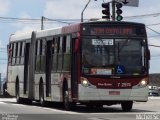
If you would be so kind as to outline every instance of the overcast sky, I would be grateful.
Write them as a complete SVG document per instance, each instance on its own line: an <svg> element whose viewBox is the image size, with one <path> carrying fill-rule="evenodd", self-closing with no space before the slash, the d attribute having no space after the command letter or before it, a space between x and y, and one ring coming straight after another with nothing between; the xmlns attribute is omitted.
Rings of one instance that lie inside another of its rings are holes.
<svg viewBox="0 0 160 120"><path fill-rule="evenodd" d="M56 19L60 18L61 19L80 19L82 9L83 9L88 0L0 0L0 17L33 18L40 19L42 15L43 16L47 18ZM6 48L9 40L9 36L14 33L17 33L29 31L42 28L41 27L40 20L37 24L37 22L28 23L24 22L19 22L9 21L3 20L0 18L0 72L2 73L2 77L4 77L6 73L6 66L7 60ZM149 14L160 13L160 0L139 0L139 7L130 7L124 6L122 10L123 10L123 17ZM107 2L111 0L92 0L84 13L84 18L86 19L95 18L99 18L103 17L101 12L102 8L101 5L103 1ZM152 47L150 47L151 53L151 62L150 73L159 73L160 71L160 48ZM143 17L125 18L122 20L127 21L133 21L137 22L144 23L147 25L153 24L160 23L160 15L156 15L158 16ZM160 34L147 29L148 37L149 44L159 45L160 47ZM49 24L44 22L44 26L46 28L44 29L57 27L66 25L68 24L64 24L56 22L53 22ZM158 32L160 32L160 24L152 26L147 26ZM156 36L157 37L152 37L152 36Z"/></svg>

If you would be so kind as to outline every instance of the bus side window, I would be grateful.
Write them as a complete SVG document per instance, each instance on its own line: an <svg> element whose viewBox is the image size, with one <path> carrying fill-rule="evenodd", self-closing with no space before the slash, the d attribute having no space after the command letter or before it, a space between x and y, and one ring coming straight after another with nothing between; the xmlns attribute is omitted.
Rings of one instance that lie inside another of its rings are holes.
<svg viewBox="0 0 160 120"><path fill-rule="evenodd" d="M58 54L60 50L60 37L58 37L56 42L57 46L56 53Z"/></svg>
<svg viewBox="0 0 160 120"><path fill-rule="evenodd" d="M52 54L54 54L56 47L56 43L55 45L56 41L55 43L55 38L53 38L52 43Z"/></svg>
<svg viewBox="0 0 160 120"><path fill-rule="evenodd" d="M15 43L15 64L17 64L18 58L17 60L18 56L18 43L19 42Z"/></svg>
<svg viewBox="0 0 160 120"><path fill-rule="evenodd" d="M70 47L70 43L71 37L72 36L68 35L64 37L63 42L63 71L70 71L71 67L71 58Z"/></svg>
<svg viewBox="0 0 160 120"><path fill-rule="evenodd" d="M18 42L17 45L17 50L16 61L17 66L18 65L20 61L20 46L21 42Z"/></svg>
<svg viewBox="0 0 160 120"><path fill-rule="evenodd" d="M9 45L8 52L8 65L11 65L12 57L12 48L13 44L10 43Z"/></svg>
<svg viewBox="0 0 160 120"><path fill-rule="evenodd" d="M24 54L25 46L25 42L21 42L20 55L21 59L20 57L20 64L24 64Z"/></svg>
<svg viewBox="0 0 160 120"><path fill-rule="evenodd" d="M40 72L40 40L36 40L36 58L35 62L36 62L35 66L35 70L36 72Z"/></svg>
<svg viewBox="0 0 160 120"><path fill-rule="evenodd" d="M52 43L52 70L54 73L57 69L57 46L58 48L57 44L58 40L57 38L53 38Z"/></svg>
<svg viewBox="0 0 160 120"><path fill-rule="evenodd" d="M58 37L58 44L56 45L58 45L57 49L57 53L58 61L57 59L58 63L57 66L58 64L57 68L57 71L59 71L59 73L62 69L62 42L63 38L62 37Z"/></svg>
<svg viewBox="0 0 160 120"><path fill-rule="evenodd" d="M13 45L12 49L13 47L12 52L12 65L16 64L15 63L15 54L16 48L15 50L16 46L16 43L12 43Z"/></svg>
<svg viewBox="0 0 160 120"><path fill-rule="evenodd" d="M35 73L36 71L36 63L37 51L37 41L36 39L35 48Z"/></svg>
<svg viewBox="0 0 160 120"><path fill-rule="evenodd" d="M62 52L65 53L66 53L66 36L63 37L62 46Z"/></svg>
<svg viewBox="0 0 160 120"><path fill-rule="evenodd" d="M46 39L42 39L41 42L41 72L45 72L45 63L46 65L45 58L45 53L46 43Z"/></svg>
<svg viewBox="0 0 160 120"><path fill-rule="evenodd" d="M19 58L19 64L21 64L21 60L22 52L22 41L21 43L20 41L18 50Z"/></svg>

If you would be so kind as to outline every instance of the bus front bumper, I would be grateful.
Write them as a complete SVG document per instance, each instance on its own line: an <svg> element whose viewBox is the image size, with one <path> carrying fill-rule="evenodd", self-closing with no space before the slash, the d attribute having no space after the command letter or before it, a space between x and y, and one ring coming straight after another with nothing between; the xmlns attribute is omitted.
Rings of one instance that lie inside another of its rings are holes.
<svg viewBox="0 0 160 120"><path fill-rule="evenodd" d="M92 87L94 88L90 87L85 87L80 84L79 85L78 96L78 100L81 101L139 101L146 102L148 99L148 86L142 88L130 89L99 89Z"/></svg>

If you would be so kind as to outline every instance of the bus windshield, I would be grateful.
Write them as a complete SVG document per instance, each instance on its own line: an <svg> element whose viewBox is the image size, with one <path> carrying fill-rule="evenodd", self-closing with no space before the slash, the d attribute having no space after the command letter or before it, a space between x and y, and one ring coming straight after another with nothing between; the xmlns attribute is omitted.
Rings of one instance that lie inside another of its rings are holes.
<svg viewBox="0 0 160 120"><path fill-rule="evenodd" d="M98 38L94 39L90 38L84 38L82 41L82 73L85 74L105 75L131 75L137 75L144 74L145 72L145 57L144 59L145 53L144 53L146 46L145 48L146 44L144 39L131 38L123 39L112 39Z"/></svg>

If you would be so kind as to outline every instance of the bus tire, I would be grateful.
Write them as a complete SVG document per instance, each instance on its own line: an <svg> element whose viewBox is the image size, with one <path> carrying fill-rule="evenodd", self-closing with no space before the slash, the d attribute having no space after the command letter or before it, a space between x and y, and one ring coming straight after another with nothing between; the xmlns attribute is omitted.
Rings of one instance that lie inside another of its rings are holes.
<svg viewBox="0 0 160 120"><path fill-rule="evenodd" d="M30 105L32 105L32 100L28 99L25 99L25 104Z"/></svg>
<svg viewBox="0 0 160 120"><path fill-rule="evenodd" d="M70 102L69 99L68 87L66 85L63 91L63 99L65 111L66 109L68 111L73 110L74 106L75 108L75 103L74 102Z"/></svg>
<svg viewBox="0 0 160 120"><path fill-rule="evenodd" d="M45 106L44 93L43 83L40 83L39 88L39 101L41 106L44 107Z"/></svg>
<svg viewBox="0 0 160 120"><path fill-rule="evenodd" d="M98 109L102 109L103 107L103 105L102 104L99 104L95 105L95 108Z"/></svg>
<svg viewBox="0 0 160 120"><path fill-rule="evenodd" d="M128 112L132 110L133 102L134 101L123 101L125 102L121 102L121 106L123 111L127 112L128 110Z"/></svg>

